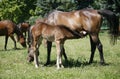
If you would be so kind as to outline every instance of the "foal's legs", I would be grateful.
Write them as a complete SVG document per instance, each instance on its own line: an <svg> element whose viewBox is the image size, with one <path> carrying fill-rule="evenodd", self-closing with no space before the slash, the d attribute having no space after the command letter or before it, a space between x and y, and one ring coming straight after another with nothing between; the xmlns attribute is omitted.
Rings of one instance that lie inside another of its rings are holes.
<svg viewBox="0 0 120 79"><path fill-rule="evenodd" d="M47 42L47 61L45 65L45 66L50 64L50 58L51 52L52 42L48 41ZM64 46L63 48L63 53L62 53L65 59L65 61L68 61L67 56L65 52Z"/></svg>
<svg viewBox="0 0 120 79"><path fill-rule="evenodd" d="M59 43L61 42L59 41L54 42L56 43L57 55L57 62L56 60L57 69L60 69L60 67L63 67L62 62L62 52L63 44Z"/></svg>
<svg viewBox="0 0 120 79"><path fill-rule="evenodd" d="M96 49L96 45L97 46L100 56L100 63L103 64L104 64L104 60L103 51L103 47L99 39L98 35L92 35L90 36L91 50L91 54L89 62L90 63L94 62L93 61L94 55Z"/></svg>
<svg viewBox="0 0 120 79"><path fill-rule="evenodd" d="M32 46L31 46L33 51L32 51L34 54L34 60L35 66L37 69L39 65L38 58L38 51L39 53L38 49L41 43L41 41L39 42L38 38L37 37L33 37L33 42ZM37 45L38 42L40 43L38 44Z"/></svg>
<svg viewBox="0 0 120 79"><path fill-rule="evenodd" d="M16 41L13 35L12 35L9 37L13 40L14 44L14 49L18 48L17 47L16 44Z"/></svg>

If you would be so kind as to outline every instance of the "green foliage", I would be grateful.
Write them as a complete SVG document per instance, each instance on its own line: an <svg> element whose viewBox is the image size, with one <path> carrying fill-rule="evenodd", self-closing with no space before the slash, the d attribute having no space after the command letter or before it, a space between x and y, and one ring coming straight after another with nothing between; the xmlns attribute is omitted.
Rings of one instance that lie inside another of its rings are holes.
<svg viewBox="0 0 120 79"><path fill-rule="evenodd" d="M25 21L29 21L32 25L33 24L35 19L38 17L43 17L45 16L50 12L56 9L58 10L67 11L71 11L81 9L88 7L96 9L108 9L113 11L117 14L120 15L120 1L118 0L0 0L0 20L9 19L15 21L16 23Z"/></svg>
<svg viewBox="0 0 120 79"><path fill-rule="evenodd" d="M0 18L1 20L5 19L9 19L15 21L16 21L20 18L16 16L19 15L21 15L22 11L20 9L21 6L26 6L22 3L18 3L20 4L19 6L17 1L11 1L11 2L8 0L2 0L0 3Z"/></svg>
<svg viewBox="0 0 120 79"><path fill-rule="evenodd" d="M30 17L29 11L30 9L34 9L33 5L32 7L33 3L33 0L28 0L30 1L26 0L1 0L0 3L0 18L1 20L8 19L9 19L17 23L17 22L21 22L24 21Z"/></svg>

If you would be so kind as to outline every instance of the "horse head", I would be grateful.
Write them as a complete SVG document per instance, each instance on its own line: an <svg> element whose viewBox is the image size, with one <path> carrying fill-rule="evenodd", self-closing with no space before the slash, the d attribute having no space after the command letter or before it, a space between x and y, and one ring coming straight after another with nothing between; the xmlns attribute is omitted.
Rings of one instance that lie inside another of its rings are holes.
<svg viewBox="0 0 120 79"><path fill-rule="evenodd" d="M25 38L24 36L19 36L19 39L18 40L22 46L26 48L27 47L26 43Z"/></svg>
<svg viewBox="0 0 120 79"><path fill-rule="evenodd" d="M33 62L34 60L34 53L36 52L39 57L39 50L37 49L38 50L34 50L30 45L28 48L28 52L27 61L29 62Z"/></svg>
<svg viewBox="0 0 120 79"><path fill-rule="evenodd" d="M22 33L20 29L16 26L15 28L15 32L17 35L17 39L23 47L27 47L25 38Z"/></svg>

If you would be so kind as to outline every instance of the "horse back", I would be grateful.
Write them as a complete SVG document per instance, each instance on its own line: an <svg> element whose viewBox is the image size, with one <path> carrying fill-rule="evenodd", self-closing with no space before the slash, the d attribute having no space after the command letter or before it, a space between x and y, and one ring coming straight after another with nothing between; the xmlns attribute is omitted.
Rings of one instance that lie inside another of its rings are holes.
<svg viewBox="0 0 120 79"><path fill-rule="evenodd" d="M92 28L97 28L99 27L100 29L100 26L97 25L100 24L101 18L101 17L97 12L96 10L88 9L84 9L82 10L81 10L69 12L56 11L50 14L47 18L45 22L52 25L63 25L71 29L71 30L84 31L90 32L91 30L96 31L96 29L94 29Z"/></svg>
<svg viewBox="0 0 120 79"><path fill-rule="evenodd" d="M8 34L9 35L13 33L14 31L15 24L11 21L9 20L2 20L4 21L0 21L0 36Z"/></svg>

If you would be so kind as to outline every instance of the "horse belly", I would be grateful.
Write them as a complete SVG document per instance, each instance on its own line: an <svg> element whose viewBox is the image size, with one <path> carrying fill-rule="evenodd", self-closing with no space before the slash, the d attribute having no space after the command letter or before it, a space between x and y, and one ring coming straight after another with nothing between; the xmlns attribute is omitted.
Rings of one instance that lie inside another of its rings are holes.
<svg viewBox="0 0 120 79"><path fill-rule="evenodd" d="M0 29L0 36L3 36L8 34L6 29Z"/></svg>
<svg viewBox="0 0 120 79"><path fill-rule="evenodd" d="M44 35L43 38L49 41L53 42L55 39L55 37L53 36Z"/></svg>

